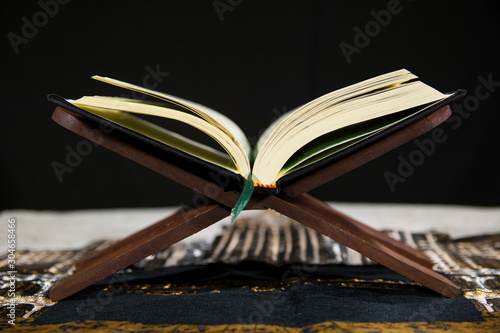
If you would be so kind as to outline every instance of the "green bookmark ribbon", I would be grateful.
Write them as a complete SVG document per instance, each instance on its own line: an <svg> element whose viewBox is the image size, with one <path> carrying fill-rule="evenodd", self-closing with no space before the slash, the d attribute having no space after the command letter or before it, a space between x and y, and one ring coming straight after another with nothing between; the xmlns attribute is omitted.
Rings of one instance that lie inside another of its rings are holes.
<svg viewBox="0 0 500 333"><path fill-rule="evenodd" d="M233 223L237 217L246 206L248 203L253 193L254 189L254 183L252 179L252 175L251 172L245 182L243 189L239 198L232 210L231 213L231 222Z"/></svg>

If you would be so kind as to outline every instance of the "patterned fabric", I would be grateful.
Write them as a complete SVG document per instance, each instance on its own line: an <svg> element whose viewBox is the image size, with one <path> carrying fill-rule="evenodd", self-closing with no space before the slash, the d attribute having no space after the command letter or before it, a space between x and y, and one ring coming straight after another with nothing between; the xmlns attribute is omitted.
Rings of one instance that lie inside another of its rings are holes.
<svg viewBox="0 0 500 333"><path fill-rule="evenodd" d="M373 261L346 247L296 222L278 214L265 213L252 219L240 219L227 227L222 234L207 242L181 242L133 265L129 271L157 271L170 267L201 266L220 263L231 264L254 262L280 267L291 265L343 265L357 267L377 265ZM494 327L499 324L500 300L500 235L491 235L466 239L453 240L440 233L411 234L394 230L386 231L389 235L423 251L435 262L434 269L445 275L462 288L462 296L468 299L485 315L484 327ZM64 251L18 251L16 255L16 296L17 330L24 322L27 326L34 318L42 316L44 311L55 304L47 296L50 289L59 279L71 273L75 262L93 252L108 246L113 242L104 240L95 242L80 250ZM326 279L306 279L302 283L355 287L388 288L417 285L408 281L367 280L362 278ZM147 293L169 295L196 293L198 286L191 282L189 286L180 283L161 286L150 284L131 284L128 293ZM7 257L0 260L1 273L0 316L6 318L11 300L7 296L10 280L7 268ZM272 282L255 282L249 289L254 292L267 292L281 288L289 288L295 281L285 285ZM117 322L105 324L117 330L124 324ZM16 328L0 321L0 328ZM316 323L315 329L334 324ZM209 325L204 329L216 331L216 325ZM212 292L221 292L215 283ZM203 287L211 285L209 281L203 281ZM131 327L139 328L139 324L130 323ZM336 328L343 326L336 322ZM399 325L392 323L392 327ZM95 286L88 289L101 287Z"/></svg>

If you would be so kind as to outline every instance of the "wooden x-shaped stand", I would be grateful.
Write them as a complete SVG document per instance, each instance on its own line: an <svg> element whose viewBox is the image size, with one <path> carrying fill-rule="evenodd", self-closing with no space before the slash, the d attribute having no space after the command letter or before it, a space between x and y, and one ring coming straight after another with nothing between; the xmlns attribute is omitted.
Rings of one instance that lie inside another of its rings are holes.
<svg viewBox="0 0 500 333"><path fill-rule="evenodd" d="M305 193L310 190L330 181L415 138L440 124L452 114L450 108L447 105L415 123L351 155L285 187L277 195L254 193L246 208L248 210L272 209L297 221L325 235L412 280L447 297L456 297L461 290L445 277L432 270L433 263L421 252L374 229L334 209L325 203ZM58 282L52 289L49 296L54 301L59 301L111 275L148 256L158 252L215 223L229 215L240 194L238 190L228 191L213 181L202 178L141 149L130 143L110 134L95 135L96 125L78 117L70 111L57 106L53 114L53 120L62 126L80 135L132 160L209 198L203 205L184 206L172 215L78 262L74 273Z"/></svg>

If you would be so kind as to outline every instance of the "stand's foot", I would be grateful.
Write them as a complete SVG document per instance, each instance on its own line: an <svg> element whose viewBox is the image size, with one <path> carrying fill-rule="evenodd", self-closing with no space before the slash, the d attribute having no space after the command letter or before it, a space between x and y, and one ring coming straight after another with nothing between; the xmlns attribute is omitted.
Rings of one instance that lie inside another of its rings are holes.
<svg viewBox="0 0 500 333"><path fill-rule="evenodd" d="M460 291L458 287L445 277L429 268L430 262L423 253L385 235L333 209L324 203L306 194L297 197L282 199L275 196L266 198L266 205L283 214L329 237L350 248L355 250L373 260L416 282L447 297L456 297Z"/></svg>
<svg viewBox="0 0 500 333"><path fill-rule="evenodd" d="M118 242L106 249L88 257L78 264L76 272L60 281L51 289L49 296L52 301L59 301L127 267L132 264L173 244L219 221L230 214L229 209L215 203L199 208L183 207L174 214Z"/></svg>

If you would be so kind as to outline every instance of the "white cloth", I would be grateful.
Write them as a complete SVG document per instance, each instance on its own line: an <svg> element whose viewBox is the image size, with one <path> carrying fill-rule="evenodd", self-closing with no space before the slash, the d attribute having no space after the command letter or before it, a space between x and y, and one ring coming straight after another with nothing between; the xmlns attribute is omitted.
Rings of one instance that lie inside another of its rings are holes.
<svg viewBox="0 0 500 333"><path fill-rule="evenodd" d="M16 250L29 249L75 249L80 248L95 240L102 239L120 239L153 223L158 221L174 212L176 208L172 207L163 208L140 208L64 211L4 210L0 214L0 256L7 252L8 219L15 219ZM500 207L483 207L440 205L387 204L357 203L330 203L333 207L368 225L377 229L398 229L403 231L418 232L433 230L448 234L453 238L457 238L496 233L500 233ZM216 223L210 227L194 235L184 241L203 240L210 241L214 236L221 233L222 227L230 222L228 218ZM259 212L257 211L242 212L241 217L248 217Z"/></svg>

